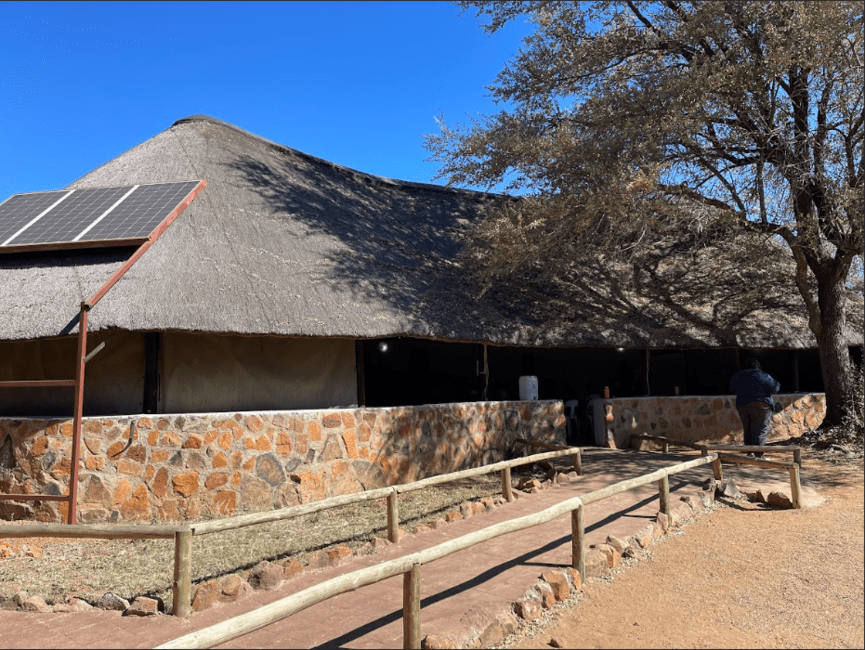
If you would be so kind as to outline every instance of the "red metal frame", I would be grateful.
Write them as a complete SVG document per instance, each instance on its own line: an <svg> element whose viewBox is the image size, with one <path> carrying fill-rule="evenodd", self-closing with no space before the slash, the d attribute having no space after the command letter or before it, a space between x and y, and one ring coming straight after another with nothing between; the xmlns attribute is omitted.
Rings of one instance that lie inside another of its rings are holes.
<svg viewBox="0 0 865 650"><path fill-rule="evenodd" d="M77 504L78 484L85 371L85 364L102 346L87 354L87 329L89 312L190 204L207 185L207 181L203 178L184 199L151 233L145 240L112 240L111 245L116 246L118 242L129 242L140 243L139 249L87 300L81 303L79 319L79 333L75 380L5 381L0 383L0 387L69 386L75 386L75 398L73 414L73 429L69 489L67 495L32 495L0 494L0 500L46 500L67 501L67 524L74 524L77 520ZM31 250L48 250L45 245L8 247L4 252L14 252L12 248ZM89 245L81 245L74 248L94 247Z"/></svg>
<svg viewBox="0 0 865 650"><path fill-rule="evenodd" d="M28 244L13 245L0 247L0 254L5 254L27 252L38 252L58 250L73 250L97 248L124 247L137 246L147 241L147 238L142 237L134 238L103 240L93 240L74 242L52 243Z"/></svg>

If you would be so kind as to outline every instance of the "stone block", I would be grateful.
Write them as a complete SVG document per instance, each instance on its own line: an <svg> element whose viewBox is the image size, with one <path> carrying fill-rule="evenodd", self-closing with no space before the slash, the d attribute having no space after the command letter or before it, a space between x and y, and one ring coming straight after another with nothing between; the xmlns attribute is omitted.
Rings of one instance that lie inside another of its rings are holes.
<svg viewBox="0 0 865 650"><path fill-rule="evenodd" d="M96 601L95 606L100 609L108 610L125 611L130 605L129 601L111 592L107 592Z"/></svg>
<svg viewBox="0 0 865 650"><path fill-rule="evenodd" d="M274 563L264 561L256 565L250 572L247 578L247 582L256 590L271 590L277 587L284 580L284 568Z"/></svg>
<svg viewBox="0 0 865 650"><path fill-rule="evenodd" d="M557 601L566 600L570 595L570 587L568 579L564 573L557 571L550 571L541 575L541 577L551 588L554 596Z"/></svg>
<svg viewBox="0 0 865 650"><path fill-rule="evenodd" d="M303 566L296 558L288 558L283 563L283 577L285 580L289 580L301 573L303 570Z"/></svg>
<svg viewBox="0 0 865 650"><path fill-rule="evenodd" d="M602 552L596 548L588 548L585 553L585 561L586 577L600 577L606 575L608 569L607 556Z"/></svg>
<svg viewBox="0 0 865 650"><path fill-rule="evenodd" d="M208 608L220 601L221 591L218 583L214 580L210 580L201 584L196 588L192 599L191 606L193 611L198 612Z"/></svg>
<svg viewBox="0 0 865 650"><path fill-rule="evenodd" d="M449 523L462 519L463 517L460 511L450 511L445 516L445 520Z"/></svg>
<svg viewBox="0 0 865 650"><path fill-rule="evenodd" d="M140 596L135 598L128 608L124 613L124 616L152 616L158 614L160 610L160 600Z"/></svg>
<svg viewBox="0 0 865 650"><path fill-rule="evenodd" d="M444 650L455 649L457 646L451 638L445 635L436 634L432 634L424 637L421 642L421 648L432 650Z"/></svg>
<svg viewBox="0 0 865 650"><path fill-rule="evenodd" d="M749 501L756 503L766 503L766 497L763 493L761 489L757 489L755 492L751 492L745 493L745 495Z"/></svg>
<svg viewBox="0 0 865 650"><path fill-rule="evenodd" d="M608 536L606 539L606 543L616 550L617 552L623 556L626 554L629 544L625 541L615 536Z"/></svg>
<svg viewBox="0 0 865 650"><path fill-rule="evenodd" d="M32 596L23 601L20 606L21 610L26 612L47 613L52 611L52 609L41 596Z"/></svg>
<svg viewBox="0 0 865 650"><path fill-rule="evenodd" d="M582 578L578 570L572 567L567 567L564 571L570 582L574 591L582 591Z"/></svg>
<svg viewBox="0 0 865 650"><path fill-rule="evenodd" d="M516 617L512 614L508 612L503 612L496 616L481 630L476 643L478 647L485 648L501 644L507 637L516 631L518 624Z"/></svg>
<svg viewBox="0 0 865 650"><path fill-rule="evenodd" d="M556 600L551 586L545 582L540 582L535 585L535 588L539 595L541 602L541 604L544 609L548 609L554 606L556 602Z"/></svg>
<svg viewBox="0 0 865 650"><path fill-rule="evenodd" d="M723 496L732 499L739 499L742 495L735 482L732 478L727 478L719 482L717 490L719 496Z"/></svg>
<svg viewBox="0 0 865 650"><path fill-rule="evenodd" d="M766 504L774 508L792 508L793 506L791 499L784 493L776 491L772 491L766 498Z"/></svg>
<svg viewBox="0 0 865 650"><path fill-rule="evenodd" d="M474 513L472 505L470 502L462 502L459 507L459 512L462 518L470 518Z"/></svg>
<svg viewBox="0 0 865 650"><path fill-rule="evenodd" d="M636 532L633 536L636 543L641 549L645 549L650 545L654 538L654 534L655 524L648 524Z"/></svg>
<svg viewBox="0 0 865 650"><path fill-rule="evenodd" d="M478 514L483 513L486 509L483 503L478 501L476 502L472 502L472 508L473 514Z"/></svg>
<svg viewBox="0 0 865 650"><path fill-rule="evenodd" d="M224 602L233 602L252 592L252 586L238 574L231 574L217 579L217 583L219 590L219 601Z"/></svg>
<svg viewBox="0 0 865 650"><path fill-rule="evenodd" d="M199 474L195 471L185 473L176 475L172 478L172 485L174 492L182 496L187 497L195 493L199 488Z"/></svg>
<svg viewBox="0 0 865 650"><path fill-rule="evenodd" d="M612 568L621 565L622 555L615 548L608 544L598 544L595 548L604 555L608 567Z"/></svg>
<svg viewBox="0 0 865 650"><path fill-rule="evenodd" d="M202 448L203 444L203 438L199 436L195 435L190 435L187 440L183 442L182 447L184 449L198 449Z"/></svg>
<svg viewBox="0 0 865 650"><path fill-rule="evenodd" d="M350 561L353 559L353 554L350 548L340 545L325 550L325 553L329 560L331 566L338 566Z"/></svg>
<svg viewBox="0 0 865 650"><path fill-rule="evenodd" d="M530 622L537 620L540 616L542 609L541 598L536 594L524 597L513 604L513 608L516 615L525 621Z"/></svg>
<svg viewBox="0 0 865 650"><path fill-rule="evenodd" d="M430 528L435 529L441 528L447 525L448 521L443 518L439 518L429 522Z"/></svg>

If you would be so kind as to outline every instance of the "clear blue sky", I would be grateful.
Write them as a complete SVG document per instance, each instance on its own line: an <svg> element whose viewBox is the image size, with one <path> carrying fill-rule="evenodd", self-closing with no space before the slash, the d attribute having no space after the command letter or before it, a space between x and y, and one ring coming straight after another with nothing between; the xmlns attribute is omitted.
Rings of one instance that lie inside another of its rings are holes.
<svg viewBox="0 0 865 650"><path fill-rule="evenodd" d="M58 189L164 129L183 116L206 113L277 142L362 171L393 178L429 183L436 170L422 146L422 134L438 132L434 117L443 113L448 122L466 121L466 114L489 114L496 110L484 89L515 53L530 26L520 23L489 37L473 14L443 2L136 3L0 3L0 202L13 193Z"/></svg>

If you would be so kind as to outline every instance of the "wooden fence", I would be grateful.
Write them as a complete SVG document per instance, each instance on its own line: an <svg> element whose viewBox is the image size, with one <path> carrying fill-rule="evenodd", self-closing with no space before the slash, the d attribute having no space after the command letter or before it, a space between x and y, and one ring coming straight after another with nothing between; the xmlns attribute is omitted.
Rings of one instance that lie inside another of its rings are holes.
<svg viewBox="0 0 865 650"><path fill-rule="evenodd" d="M801 509L801 482L800 478L801 462L801 448L797 446L771 446L703 444L691 443L648 434L634 434L631 438L660 442L665 453L669 451L669 445L675 445L700 450L703 456L707 455L709 451L717 451L720 460L737 464L743 464L772 469L787 470L790 478L791 494L791 501L795 509ZM793 463L772 461L756 457L748 457L736 454L722 452L793 452ZM716 479L721 480L720 464L715 474Z"/></svg>
<svg viewBox="0 0 865 650"><path fill-rule="evenodd" d="M571 514L572 540L572 564L585 580L585 531L583 513L585 506L646 484L658 481L661 512L670 513L669 476L711 463L715 467L720 467L720 461L716 453L607 486L581 496L571 498L542 511L490 526L424 550L391 560L325 581L250 612L180 637L157 648L210 648L254 631L335 596L402 574L403 578L403 648L420 648L420 571L424 565L475 545L503 535L544 524L566 514Z"/></svg>
<svg viewBox="0 0 865 650"><path fill-rule="evenodd" d="M511 473L513 467L574 455L575 467L581 469L581 449L565 447L542 453L424 479L416 482L334 497L310 503L270 511L237 516L187 525L95 525L35 524L19 526L0 526L0 538L51 537L120 539L160 539L171 538L175 540L172 614L185 618L191 614L191 574L193 537L287 519L374 499L386 499L388 539L395 543L399 541L399 495L458 480L483 475L497 471L501 473L502 493L507 502L513 500Z"/></svg>

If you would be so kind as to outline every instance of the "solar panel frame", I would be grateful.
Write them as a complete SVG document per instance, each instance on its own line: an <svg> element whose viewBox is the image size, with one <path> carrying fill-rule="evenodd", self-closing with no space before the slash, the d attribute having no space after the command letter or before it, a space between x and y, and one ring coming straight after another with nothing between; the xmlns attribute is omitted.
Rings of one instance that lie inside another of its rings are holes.
<svg viewBox="0 0 865 650"><path fill-rule="evenodd" d="M0 231L14 234L0 241L0 253L129 246L139 245L157 236L184 210L206 185L206 179L161 183L54 191L14 195L0 204ZM19 197L46 197L41 199L29 198L30 203L47 204L49 194L56 200L61 196L64 200L51 206L55 209L61 206L78 194L78 198L43 223L41 218L30 224L28 218L33 220L33 209L25 217L18 215L9 220L10 210L2 208L8 204L28 201ZM80 214L69 219L64 218L75 214L75 207L85 206L85 217ZM10 224L3 227L3 216ZM26 234L31 227L37 227L32 233ZM13 233L13 225L17 225L20 229ZM127 203L138 192L138 198Z"/></svg>

